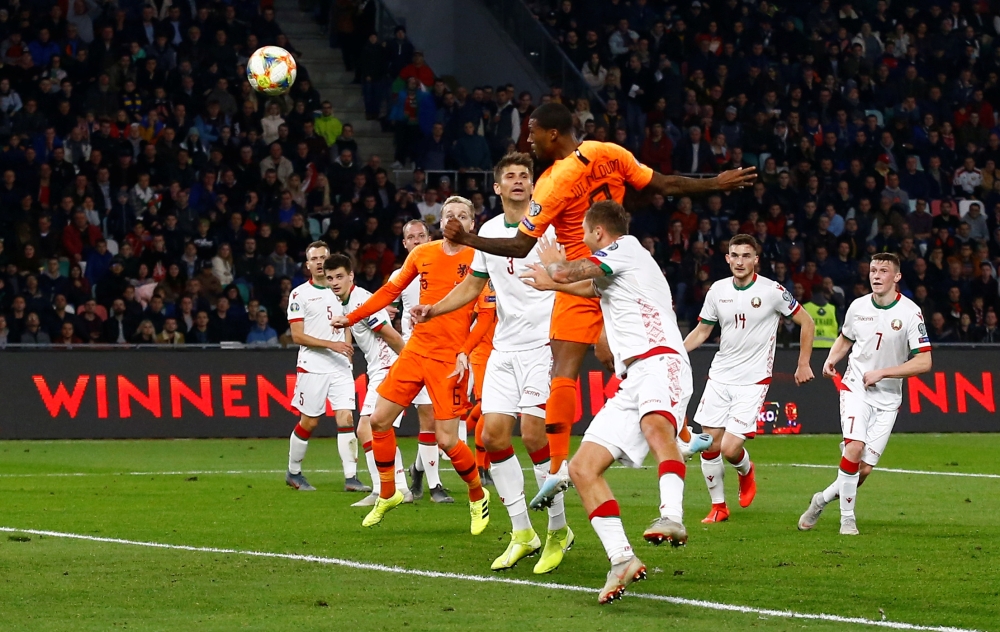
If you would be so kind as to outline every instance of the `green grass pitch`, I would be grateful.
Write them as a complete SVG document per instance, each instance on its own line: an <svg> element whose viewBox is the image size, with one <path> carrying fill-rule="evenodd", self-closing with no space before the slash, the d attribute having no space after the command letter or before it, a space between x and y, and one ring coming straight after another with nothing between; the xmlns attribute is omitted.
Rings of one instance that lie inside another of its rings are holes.
<svg viewBox="0 0 1000 632"><path fill-rule="evenodd" d="M760 609L963 629L1000 630L1000 464L1000 435L895 435L881 466L945 473L988 473L992 478L876 472L861 489L857 509L860 538L840 537L836 504L830 507L813 533L798 533L795 522L811 496L832 481L836 470L794 467L790 464L837 464L839 439L831 436L761 437L748 444L758 472L758 498L748 510L738 507L735 471L727 469L727 494L733 518L726 524L701 525L710 504L697 460L689 464L685 508L690 540L686 548L650 547L640 537L658 506L655 468L611 470L608 477L621 505L627 532L649 571L648 580L634 586L630 594L661 595L759 609L755 612L721 611L702 606L629 597L610 606L597 606L596 594L541 586L477 582L465 577L429 577L295 559L254 557L238 553L162 549L24 533L0 532L0 629L7 631L104 630L555 630L874 630L871 624L780 617ZM568 493L568 517L578 543L553 575L532 575L533 559L498 577L488 565L506 546L510 520L496 497L488 530L480 537L470 536L461 482L447 463L442 477L459 502L443 507L425 500L390 512L382 526L369 530L359 526L365 510L348 507L361 495L342 493L336 439L312 440L304 471L319 492L297 493L283 485L287 440L0 442L0 526L196 547L315 556L420 570L553 583L598 589L609 565L574 492ZM400 441L408 464L416 453L414 440ZM531 514L536 529L544 533L544 514ZM526 471L529 498L534 492L533 477Z"/></svg>

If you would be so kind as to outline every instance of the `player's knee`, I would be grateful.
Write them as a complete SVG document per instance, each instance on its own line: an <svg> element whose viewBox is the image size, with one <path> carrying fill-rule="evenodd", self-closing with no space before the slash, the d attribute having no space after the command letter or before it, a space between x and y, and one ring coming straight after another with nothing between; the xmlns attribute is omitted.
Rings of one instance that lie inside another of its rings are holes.
<svg viewBox="0 0 1000 632"><path fill-rule="evenodd" d="M311 431L315 429L318 425L318 418L309 417L304 415L303 414L300 418L299 424L305 429Z"/></svg>
<svg viewBox="0 0 1000 632"><path fill-rule="evenodd" d="M377 410L370 418L371 431L376 431L383 432L387 430L391 427L394 420L386 416L380 415Z"/></svg>
<svg viewBox="0 0 1000 632"><path fill-rule="evenodd" d="M506 449L510 444L510 437L505 435L505 433L499 432L487 425L482 429L482 441L485 448L488 452L500 451Z"/></svg>
<svg viewBox="0 0 1000 632"><path fill-rule="evenodd" d="M444 429L438 428L435 433L437 443L440 448L446 452L450 451L454 448L458 441L457 433Z"/></svg>
<svg viewBox="0 0 1000 632"><path fill-rule="evenodd" d="M743 442L733 442L729 443L723 442L722 452L725 459L731 462L737 462L742 458L744 450Z"/></svg>
<svg viewBox="0 0 1000 632"><path fill-rule="evenodd" d="M864 442L858 441L851 441L846 444L844 450L844 457L853 462L860 462L863 455L865 446Z"/></svg>
<svg viewBox="0 0 1000 632"><path fill-rule="evenodd" d="M583 459L575 458L569 462L569 471L570 477L576 487L584 487L596 478L596 474L591 466Z"/></svg>

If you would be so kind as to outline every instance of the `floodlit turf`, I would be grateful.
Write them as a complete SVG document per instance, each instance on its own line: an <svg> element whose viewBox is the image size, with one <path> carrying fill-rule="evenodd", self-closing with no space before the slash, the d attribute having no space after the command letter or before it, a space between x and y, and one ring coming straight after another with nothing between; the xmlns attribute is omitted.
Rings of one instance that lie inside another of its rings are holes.
<svg viewBox="0 0 1000 632"><path fill-rule="evenodd" d="M795 522L813 493L832 481L836 470L790 467L792 463L836 464L838 438L827 436L767 437L754 440L749 447L758 467L758 496L751 509L738 508L735 471L727 469L727 493L733 518L727 524L700 525L710 505L697 460L689 468L685 508L690 540L685 549L647 546L640 535L658 507L655 469L611 471L610 476L632 544L649 568L649 578L631 591L768 609L902 622L919 625L1000 631L999 479L877 473L861 488L857 509L860 538L839 537L837 505L830 506L814 533L798 533ZM219 553L157 549L26 534L0 533L0 629L6 630L470 630L738 630L871 630L871 626L711 610L696 606L633 598L601 608L595 594L348 568L314 562ZM335 439L313 440L304 470L319 492L302 494L285 487L282 472L287 459L287 440L0 442L0 526L180 545L310 555L418 569L494 577L488 565L505 548L509 521L498 499L491 512L492 523L483 536L471 537L460 481L448 466L444 479L460 503L447 507L424 501L395 510L373 531L359 527L365 510L347 506L362 496L340 492L341 474L314 472L340 468ZM882 466L940 472L999 474L1000 435L901 435L893 437ZM599 588L608 563L574 492L570 492L567 512L578 541L561 568L547 578L532 575L530 559L502 577ZM407 462L415 455L414 440L401 442ZM532 513L535 529L544 533L544 516ZM532 475L526 472L530 497L534 490ZM88 476L46 476L57 473L84 473Z"/></svg>

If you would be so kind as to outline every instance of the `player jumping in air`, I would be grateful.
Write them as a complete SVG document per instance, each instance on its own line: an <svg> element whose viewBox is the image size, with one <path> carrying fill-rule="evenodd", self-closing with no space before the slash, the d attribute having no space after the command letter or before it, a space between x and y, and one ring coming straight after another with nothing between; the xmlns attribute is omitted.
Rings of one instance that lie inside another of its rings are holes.
<svg viewBox="0 0 1000 632"><path fill-rule="evenodd" d="M758 244L753 236L741 234L731 238L726 259L734 276L714 282L707 294L697 325L684 340L685 348L690 353L708 339L717 324L721 327L720 347L713 360L705 390L694 418L713 438L713 445L720 447L701 454L702 469L712 501L712 509L702 523L722 522L729 518L723 483L725 471L722 456L736 468L739 478L739 504L744 508L750 505L756 494L755 468L743 443L756 435L758 417L771 381L777 331L781 316L790 317L801 329L798 365L794 375L796 383L800 385L815 378L809 364L815 328L812 319L785 288L773 281L757 274Z"/></svg>
<svg viewBox="0 0 1000 632"><path fill-rule="evenodd" d="M536 247L524 258L502 257L478 252L473 260L472 273L444 299L432 306L422 305L415 310L421 320L437 317L470 304L489 283L494 288L498 321L482 388L483 442L490 458L495 487L511 518L512 530L509 546L493 563L491 569L497 571L513 568L520 560L543 550L534 570L536 574L549 573L558 566L576 537L566 523L563 494L558 492L548 510L548 526L544 548L528 517L522 469L511 442L514 427L519 414L522 441L530 456L536 481L541 488L549 471L549 448L546 437L544 404L548 395L551 354L548 331L554 295L525 285L519 277L540 261ZM487 221L478 233L486 237L508 237L515 234L531 200L532 162L527 154L512 153L505 156L496 164L494 191L501 196L504 214Z"/></svg>
<svg viewBox="0 0 1000 632"><path fill-rule="evenodd" d="M640 467L651 448L658 462L660 499L659 516L644 533L644 538L655 545L666 541L677 547L686 543L687 533L682 521L685 466L676 438L693 391L691 366L676 321L670 288L657 263L635 238L627 234L629 220L623 207L615 201L601 201L588 210L583 223L584 240L592 256L568 262L562 249L546 239L541 241L539 255L544 266L535 266L524 278L538 288L553 289L583 297L599 297L616 374L623 379L620 388L593 419L569 468L571 476L595 530L604 547L612 566L598 600L603 604L620 598L629 584L645 577L646 567L634 554L621 522L619 507L603 474L616 460L627 466Z"/></svg>
<svg viewBox="0 0 1000 632"><path fill-rule="evenodd" d="M660 174L638 163L632 154L618 145L593 141L578 142L575 138L572 115L563 104L548 103L534 110L528 123L532 151L538 159L554 163L538 179L534 189L533 199L516 235L502 238L489 238L473 235L455 221L444 226L445 238L496 256L524 259L551 224L570 261L585 259L591 254L583 242L583 216L593 203L603 200L623 201L627 184L637 189L649 189L667 196L699 194L717 190L731 190L752 184L756 176L753 168L727 171L714 178L696 179ZM581 364L589 347L599 341L602 328L601 312L598 300L560 293L555 298L550 331L553 364L549 398L546 404L546 430L551 451L550 478L530 504L534 507L542 506L556 493L570 485L568 470L564 465L569 454L570 438L576 403L576 384Z"/></svg>
<svg viewBox="0 0 1000 632"><path fill-rule="evenodd" d="M373 486L380 480L372 449L370 418L378 397L377 388L382 382L404 346L403 338L393 329L387 312L380 310L368 318L355 324L351 329L352 336L365 356L368 378L367 391L361 407L357 433L362 444ZM355 285L351 259L341 254L334 254L324 261L324 272L327 283L340 300L345 311L352 311L363 304L372 296L370 292ZM404 494L404 502L412 502L413 496L407 487L401 452L397 447L395 458L395 485ZM359 507L375 505L379 492L372 491L370 495L352 505ZM397 428L402 419L402 414L393 422Z"/></svg>
<svg viewBox="0 0 1000 632"><path fill-rule="evenodd" d="M823 375L833 379L839 391L841 421L844 439L843 453L837 478L830 486L814 495L806 512L799 518L798 529L807 531L814 527L826 505L840 496L841 535L858 535L855 508L858 489L877 464L887 445L902 399L902 379L928 372L932 367L931 346L920 308L895 289L901 278L899 258L893 253L879 253L872 257L869 276L872 294L854 300L848 308L841 332L831 348L823 368ZM835 366L849 353L848 364L841 380Z"/></svg>
<svg viewBox="0 0 1000 632"><path fill-rule="evenodd" d="M489 492L482 487L472 451L458 437L459 417L468 411L467 382L454 374L455 360L470 329L472 309L461 309L442 317L440 322L416 324L410 339L378 389L379 397L370 420L373 434L373 449L380 478L380 497L362 523L366 528L380 523L386 513L404 501L403 494L396 489L393 472L396 447L396 438L392 425L397 416L412 402L422 388L426 387L434 409L437 444L448 454L457 473L468 484L472 535L481 534L489 522ZM433 304L448 294L469 273L474 250L445 240L424 243L410 252L399 273L359 308L333 321L334 327L349 327L385 308L415 279L420 278L420 304ZM454 195L442 207L442 222L454 219L462 223L467 230L473 227L474 213L472 202Z"/></svg>
<svg viewBox="0 0 1000 632"><path fill-rule="evenodd" d="M444 490L439 473L439 450L435 436L435 424L433 408L426 388L422 388L413 401L419 420L418 448L417 455L409 470L411 481L410 490L415 500L423 497L423 480L426 475L431 500L436 503L454 503L453 498ZM412 336L413 324L410 314L411 309L419 304L420 290L420 279L414 279L398 296L401 335L405 344ZM408 253L418 246L430 241L430 234L427 225L421 220L412 220L405 224L403 230L403 244ZM399 274L398 270L390 276L390 281Z"/></svg>
<svg viewBox="0 0 1000 632"><path fill-rule="evenodd" d="M322 265L329 255L328 245L318 240L306 248L307 263L312 280L299 286L290 293L287 315L294 344L299 344L296 385L292 403L300 412L300 420L290 436L289 462L285 480L288 485L300 491L312 491L316 489L302 476L301 467L311 434L326 411L327 401L335 412L338 429L338 447L345 475L345 491L369 492L373 489L357 480L357 437L354 431L355 388L351 362L353 347L350 332L331 330L333 319L343 316L343 307L340 300L327 285Z"/></svg>

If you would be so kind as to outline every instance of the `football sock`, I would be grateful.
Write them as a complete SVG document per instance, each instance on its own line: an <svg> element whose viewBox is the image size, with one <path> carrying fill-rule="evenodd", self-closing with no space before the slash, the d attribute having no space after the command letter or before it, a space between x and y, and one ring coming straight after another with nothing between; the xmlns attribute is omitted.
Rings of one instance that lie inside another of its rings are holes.
<svg viewBox="0 0 1000 632"><path fill-rule="evenodd" d="M363 448L365 453L366 463L371 478L373 490L375 489L380 480L378 469L376 465L374 453L371 441L364 443Z"/></svg>
<svg viewBox="0 0 1000 632"><path fill-rule="evenodd" d="M710 495L713 504L725 504L724 484L723 482L725 470L721 454L718 450L714 452L703 452L701 455L701 465L703 473Z"/></svg>
<svg viewBox="0 0 1000 632"><path fill-rule="evenodd" d="M624 530L620 517L619 504L614 500L608 500L602 504L590 514L589 518L592 525L606 551L607 557L613 565L627 560L635 556L633 552Z"/></svg>
<svg viewBox="0 0 1000 632"><path fill-rule="evenodd" d="M570 437L576 410L577 381L563 377L554 377L551 382L550 392L546 406L546 433L551 453L550 473L556 474L564 462L568 459L570 447Z"/></svg>
<svg viewBox="0 0 1000 632"><path fill-rule="evenodd" d="M690 443L692 438L691 432L685 424L681 424L678 433L678 437L682 442L686 443Z"/></svg>
<svg viewBox="0 0 1000 632"><path fill-rule="evenodd" d="M744 449L741 456L738 461L729 461L736 469L741 476L745 476L749 473L751 466L751 462L748 451Z"/></svg>
<svg viewBox="0 0 1000 632"><path fill-rule="evenodd" d="M498 495L505 506L510 517L513 531L519 531L533 528L528 517L524 491L524 477L517 457L512 446L506 449L489 453L491 464L490 469Z"/></svg>
<svg viewBox="0 0 1000 632"><path fill-rule="evenodd" d="M458 441L455 446L447 452L448 455L456 472L469 485L469 500L474 502L482 499L484 495L474 457L472 452L466 444Z"/></svg>
<svg viewBox="0 0 1000 632"><path fill-rule="evenodd" d="M679 523L683 522L683 502L684 482L686 467L682 461L668 460L659 463L660 516L667 518Z"/></svg>
<svg viewBox="0 0 1000 632"><path fill-rule="evenodd" d="M311 431L307 430L300 425L302 424L297 424L294 429L290 437L290 443L288 471L293 474L301 474L301 464L304 459L308 446L308 441L311 435Z"/></svg>
<svg viewBox="0 0 1000 632"><path fill-rule="evenodd" d="M357 474L357 437L353 428L342 428L338 427L338 448L344 472L345 478L354 478Z"/></svg>
<svg viewBox="0 0 1000 632"><path fill-rule="evenodd" d="M840 482L840 505L842 517L853 517L854 513L859 477L858 473L860 464L852 462L843 457L838 474L838 478Z"/></svg>
<svg viewBox="0 0 1000 632"><path fill-rule="evenodd" d="M838 471L838 476L833 483L828 486L823 492L823 498L824 504L828 504L840 496L840 490L841 480Z"/></svg>
<svg viewBox="0 0 1000 632"><path fill-rule="evenodd" d="M553 499L552 503L547 510L548 514L548 530L559 530L566 526L564 493L560 492ZM533 469L537 485L540 489L548 475L549 469L549 448L547 445L538 451L530 454L533 464Z"/></svg>
<svg viewBox="0 0 1000 632"><path fill-rule="evenodd" d="M439 472L439 462L438 447L434 432L420 432L418 436L418 454L426 476L428 487L432 489L441 484Z"/></svg>
<svg viewBox="0 0 1000 632"><path fill-rule="evenodd" d="M408 490L407 482L401 452L397 445L395 457L395 487L401 491L405 491Z"/></svg>
<svg viewBox="0 0 1000 632"><path fill-rule="evenodd" d="M486 450L482 437L485 424L485 420L479 412L481 409L480 404L477 403L476 407L473 411L473 415L476 419L474 432L475 442L477 467L486 469L490 468L491 458Z"/></svg>
<svg viewBox="0 0 1000 632"><path fill-rule="evenodd" d="M395 478L395 456L397 448L395 431L391 428L386 431L373 431L373 452L379 475L380 485L379 489L381 498L388 499L396 493Z"/></svg>

